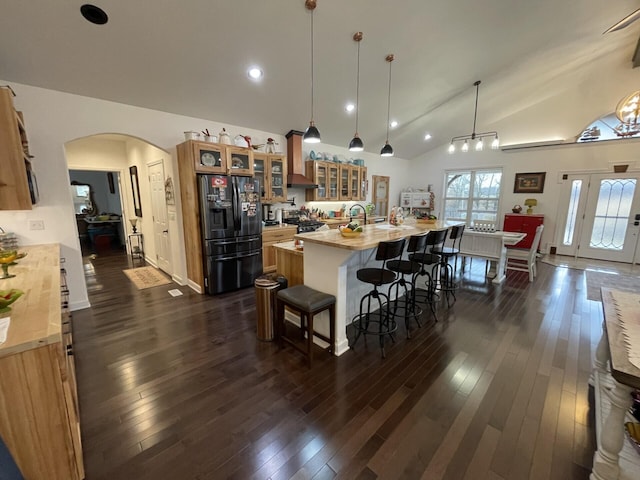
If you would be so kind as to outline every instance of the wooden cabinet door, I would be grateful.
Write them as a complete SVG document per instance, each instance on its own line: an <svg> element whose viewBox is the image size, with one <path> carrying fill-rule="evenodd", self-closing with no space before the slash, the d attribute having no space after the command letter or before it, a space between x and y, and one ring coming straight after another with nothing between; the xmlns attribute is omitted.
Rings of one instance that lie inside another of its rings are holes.
<svg viewBox="0 0 640 480"><path fill-rule="evenodd" d="M328 200L327 193L328 172L327 163L320 161L307 161L305 165L305 172L307 177L312 179L313 182L318 185L318 188L312 190L307 188L306 192L306 201L323 201Z"/></svg>
<svg viewBox="0 0 640 480"><path fill-rule="evenodd" d="M287 190L286 184L287 182L287 168L286 157L278 155L280 156L269 156L270 179L269 183L270 187L270 201L274 202L286 202Z"/></svg>
<svg viewBox="0 0 640 480"><path fill-rule="evenodd" d="M276 271L276 253L274 245L279 242L274 241L270 242L263 242L263 273L270 273Z"/></svg>
<svg viewBox="0 0 640 480"><path fill-rule="evenodd" d="M351 200L360 200L360 167L356 166L351 166L349 175L350 190L349 195Z"/></svg>
<svg viewBox="0 0 640 480"><path fill-rule="evenodd" d="M253 155L253 151L248 148L232 146L226 146L228 175L250 176L254 176Z"/></svg>
<svg viewBox="0 0 640 480"><path fill-rule="evenodd" d="M351 168L349 165L341 165L339 171L340 175L339 182L339 200L351 200L350 192L350 188Z"/></svg>
<svg viewBox="0 0 640 480"><path fill-rule="evenodd" d="M254 153L254 179L259 182L261 203L267 202L271 199L270 190L268 183L269 175L265 172L268 172L268 157L266 154Z"/></svg>
<svg viewBox="0 0 640 480"><path fill-rule="evenodd" d="M193 153L195 165L195 171L199 173L217 174L227 175L227 164L226 151L224 145L204 142L190 141Z"/></svg>
<svg viewBox="0 0 640 480"><path fill-rule="evenodd" d="M524 239L517 243L513 248L523 248L527 249L531 247L535 234L537 226L538 226L544 223L544 215L516 214L505 214L503 230L513 232L526 233L527 235Z"/></svg>
<svg viewBox="0 0 640 480"><path fill-rule="evenodd" d="M360 169L360 200L362 201L366 201L366 199L368 191L367 168L365 167L359 167Z"/></svg>
<svg viewBox="0 0 640 480"><path fill-rule="evenodd" d="M334 201L339 199L340 172L340 167L336 164L327 164L327 200L332 200Z"/></svg>

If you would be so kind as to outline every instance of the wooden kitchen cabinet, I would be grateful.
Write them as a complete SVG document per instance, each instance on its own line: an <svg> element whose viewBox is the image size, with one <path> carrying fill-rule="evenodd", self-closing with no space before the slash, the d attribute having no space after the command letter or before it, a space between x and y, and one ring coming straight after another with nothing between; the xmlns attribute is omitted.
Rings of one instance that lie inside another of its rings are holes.
<svg viewBox="0 0 640 480"><path fill-rule="evenodd" d="M286 184L287 180L287 166L286 157L282 155L276 155L261 153L254 153L254 178L260 182L261 196L262 203L273 203L286 202L287 190Z"/></svg>
<svg viewBox="0 0 640 480"><path fill-rule="evenodd" d="M182 153L183 161L193 162L195 173L226 175L253 176L253 153L252 149L222 144L190 140L181 144L183 148L179 149Z"/></svg>
<svg viewBox="0 0 640 480"><path fill-rule="evenodd" d="M37 202L37 188L31 166L31 159L24 122L21 114L14 109L13 98L14 94L9 87L0 87L0 166L0 210L31 210L33 204Z"/></svg>
<svg viewBox="0 0 640 480"><path fill-rule="evenodd" d="M72 339L69 322L63 316L61 301L60 249L58 244L27 246L20 249L29 254L11 269L16 277L4 281L3 288L20 288L25 294L13 304L7 339L0 348L0 434L25 479L75 480L84 478L84 471Z"/></svg>
<svg viewBox="0 0 640 480"><path fill-rule="evenodd" d="M283 242L292 241L297 231L297 226L281 226L279 227L269 227L263 228L262 234L263 256L263 273L270 273L276 271L276 253L274 245Z"/></svg>
<svg viewBox="0 0 640 480"><path fill-rule="evenodd" d="M305 164L305 175L318 185L318 189L306 189L306 201L335 201L339 199L339 165L333 162L315 161L307 161Z"/></svg>
<svg viewBox="0 0 640 480"><path fill-rule="evenodd" d="M530 249L535 236L536 228L544 223L544 215L532 214L505 214L503 229L504 231L526 233L526 237L515 245L512 248L517 248Z"/></svg>

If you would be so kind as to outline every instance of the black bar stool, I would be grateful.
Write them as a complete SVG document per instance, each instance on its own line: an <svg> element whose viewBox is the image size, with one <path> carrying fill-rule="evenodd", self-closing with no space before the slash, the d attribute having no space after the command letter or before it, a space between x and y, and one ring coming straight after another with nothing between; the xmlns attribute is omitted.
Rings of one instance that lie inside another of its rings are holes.
<svg viewBox="0 0 640 480"><path fill-rule="evenodd" d="M353 318L353 324L356 329L357 333L351 346L353 350L361 334L368 335L378 335L382 356L386 357L384 345L385 336L389 335L393 341L392 333L396 331L397 325L394 317L390 315L388 295L379 291L378 286L392 283L396 278L396 273L386 268L387 262L401 256L405 243L405 239L391 241L383 241L378 244L375 260L383 262L381 268L360 268L355 274L360 281L373 285L373 289L361 298L359 314ZM378 310L371 310L373 299L377 300ZM370 330L369 325L378 323L377 331ZM367 309L363 310L366 301Z"/></svg>
<svg viewBox="0 0 640 480"><path fill-rule="evenodd" d="M409 255L410 260L419 264L421 268L416 276L427 276L426 284L427 290L424 301L429 304L432 314L436 322L438 321L435 310L436 284L438 270L440 263L440 256L436 254L432 253L432 249L442 245L446 238L447 230L430 230L427 234L424 250L422 252ZM430 267L430 271L425 267Z"/></svg>
<svg viewBox="0 0 640 480"><path fill-rule="evenodd" d="M410 255L415 253L424 251L428 234L415 235L410 237L407 246L407 259L391 260L386 263L388 269L399 274L399 278L389 286L389 297L394 297L392 314L395 318L398 308L404 311L404 316L407 338L411 338L409 321L410 317L414 318L418 326L421 327L419 317L422 313L422 309L416 304L416 280L422 268L420 264L409 259ZM401 307L400 292L401 286L404 290L404 299ZM406 275L411 275L411 279L407 282ZM395 295L391 294L395 288Z"/></svg>
<svg viewBox="0 0 640 480"><path fill-rule="evenodd" d="M455 278L457 271L457 257L460 252L460 244L465 228L464 224L451 227L448 238L452 241L450 246L445 245L446 241L441 245L432 247L431 252L441 256L440 266L439 289L445 293L447 302L447 306L451 306L449 302L449 295L453 296L454 302L456 301L455 292L457 285L455 282ZM453 267L448 261L453 258Z"/></svg>

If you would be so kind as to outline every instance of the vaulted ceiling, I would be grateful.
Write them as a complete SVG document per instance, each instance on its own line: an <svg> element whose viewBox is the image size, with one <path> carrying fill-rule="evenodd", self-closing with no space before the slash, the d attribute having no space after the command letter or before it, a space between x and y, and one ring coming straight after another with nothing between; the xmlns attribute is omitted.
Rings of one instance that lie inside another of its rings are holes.
<svg viewBox="0 0 640 480"><path fill-rule="evenodd" d="M536 2L517 0L386 0L319 0L315 15L315 119L324 143L347 146L355 130L355 116L345 113L344 105L356 97L356 46L352 34L361 30L360 133L367 151L378 152L384 143L386 130L388 69L385 56L394 52L391 91L391 117L400 123L389 136L398 156L412 159L434 148L442 148L453 136L471 133L476 80L481 80L477 131L498 130L503 144L571 138L595 119L613 110L619 98L640 87L640 73L632 68L632 59L640 29L640 21L618 32L603 35L604 30L640 6L639 0L540 0ZM0 79L278 133L305 129L310 119L310 15L302 0L206 0L116 2L105 0L95 2L109 14L109 23L99 26L88 23L80 14L81 0L4 2L0 19ZM259 84L248 79L246 70L256 63L266 72ZM424 141L427 132L433 139Z"/></svg>

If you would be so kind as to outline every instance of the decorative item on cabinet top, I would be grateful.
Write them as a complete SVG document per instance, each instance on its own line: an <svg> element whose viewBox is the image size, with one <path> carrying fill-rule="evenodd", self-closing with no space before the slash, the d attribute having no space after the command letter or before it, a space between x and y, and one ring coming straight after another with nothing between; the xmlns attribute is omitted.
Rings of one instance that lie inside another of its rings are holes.
<svg viewBox="0 0 640 480"><path fill-rule="evenodd" d="M363 159L357 159L351 158L347 159L346 156L342 155L333 154L326 152L316 152L312 149L309 153L309 159L315 161L324 161L343 164L352 164L358 166L364 166L365 163Z"/></svg>

